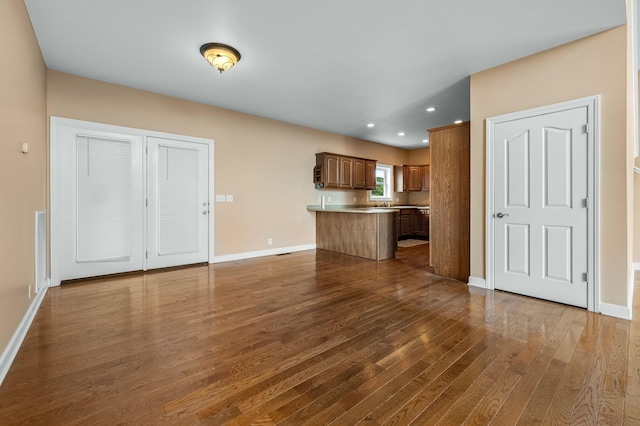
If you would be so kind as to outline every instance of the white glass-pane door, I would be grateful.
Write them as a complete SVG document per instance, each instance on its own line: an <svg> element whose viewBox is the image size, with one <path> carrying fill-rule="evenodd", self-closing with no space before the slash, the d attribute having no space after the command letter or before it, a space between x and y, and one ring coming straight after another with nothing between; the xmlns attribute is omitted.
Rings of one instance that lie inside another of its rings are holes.
<svg viewBox="0 0 640 426"><path fill-rule="evenodd" d="M101 132L86 132L79 129L67 128L64 132L60 158L62 162L62 218L63 252L61 268L61 280L117 273L142 269L143 249L143 233L142 138Z"/></svg>
<svg viewBox="0 0 640 426"><path fill-rule="evenodd" d="M203 262L208 261L208 225L209 221L208 178L208 145L204 144L149 137L147 141L148 145L148 210L147 215L148 225L147 230L148 250L147 269Z"/></svg>

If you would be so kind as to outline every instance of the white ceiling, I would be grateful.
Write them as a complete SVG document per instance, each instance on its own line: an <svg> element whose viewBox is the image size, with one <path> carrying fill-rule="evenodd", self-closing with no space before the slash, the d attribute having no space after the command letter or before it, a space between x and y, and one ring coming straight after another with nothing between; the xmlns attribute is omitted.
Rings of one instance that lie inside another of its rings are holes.
<svg viewBox="0 0 640 426"><path fill-rule="evenodd" d="M47 67L51 69L368 140L406 148L422 148L427 129L469 119L469 78L470 74L626 23L624 0L306 0L25 0ZM201 45L208 42L228 43L240 51L243 57L235 67L220 75L198 53ZM432 113L425 112L428 105L438 108Z"/></svg>

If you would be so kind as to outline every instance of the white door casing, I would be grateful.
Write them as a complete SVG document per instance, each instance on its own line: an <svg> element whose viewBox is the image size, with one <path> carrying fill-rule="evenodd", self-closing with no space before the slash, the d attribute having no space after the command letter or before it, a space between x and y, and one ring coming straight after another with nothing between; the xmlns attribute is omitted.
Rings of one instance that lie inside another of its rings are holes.
<svg viewBox="0 0 640 426"><path fill-rule="evenodd" d="M213 198L214 140L206 139L56 117L51 117L50 182L51 200L50 205L51 215L50 286L56 286L66 279L169 266L156 263L148 264L145 254L148 250L147 214L146 209L148 165L145 156L147 145L156 146L154 142L163 141L177 149L176 144L183 143L187 149L196 147L198 151L198 176L202 179L198 194L200 204ZM198 257L195 262L214 262L213 208L207 208L207 214L198 216L197 225L204 235L198 236ZM110 244L94 244L105 236L117 234ZM180 237L177 233L178 240L165 239L165 247L171 243L175 252ZM164 195L176 196L176 189L165 188ZM68 254L70 238L74 246L72 255ZM167 215L181 214L180 209L175 209ZM126 244L123 236L128 233L131 240ZM83 219L78 223L70 226L80 215ZM122 166L130 159L132 168ZM130 208L132 212L128 217L124 212ZM131 177L130 187L125 183Z"/></svg>
<svg viewBox="0 0 640 426"><path fill-rule="evenodd" d="M598 291L597 158L598 113L599 97L591 97L493 118L487 120L487 250L486 263L488 288L500 289L595 310L599 300Z"/></svg>
<svg viewBox="0 0 640 426"><path fill-rule="evenodd" d="M208 261L208 217L210 212L208 194L208 145L174 140L150 137L148 141L148 184L147 233L148 249L147 268L149 269L204 262Z"/></svg>

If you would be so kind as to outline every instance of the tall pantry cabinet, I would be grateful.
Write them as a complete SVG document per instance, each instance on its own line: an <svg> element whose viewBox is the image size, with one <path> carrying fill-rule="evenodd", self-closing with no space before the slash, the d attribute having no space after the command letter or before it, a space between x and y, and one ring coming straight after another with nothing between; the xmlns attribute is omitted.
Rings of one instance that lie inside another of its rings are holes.
<svg viewBox="0 0 640 426"><path fill-rule="evenodd" d="M436 274L467 282L470 268L470 124L465 123L429 129L430 150L431 154L430 187L430 262Z"/></svg>

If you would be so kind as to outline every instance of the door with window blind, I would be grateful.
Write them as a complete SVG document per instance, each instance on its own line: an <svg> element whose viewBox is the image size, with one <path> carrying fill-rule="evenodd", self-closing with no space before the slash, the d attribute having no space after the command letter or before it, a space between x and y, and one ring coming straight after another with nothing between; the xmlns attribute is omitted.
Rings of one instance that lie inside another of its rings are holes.
<svg viewBox="0 0 640 426"><path fill-rule="evenodd" d="M143 241L143 141L141 137L103 132L88 131L66 127L62 131L63 142L59 146L59 157L62 183L61 187L62 255L60 261L60 279L64 280L139 270L143 269L144 246Z"/></svg>
<svg viewBox="0 0 640 426"><path fill-rule="evenodd" d="M149 269L204 262L208 261L208 218L209 212L208 191L208 145L167 139L149 137L148 142L148 238L148 254L147 265Z"/></svg>
<svg viewBox="0 0 640 426"><path fill-rule="evenodd" d="M69 127L63 127L57 154L60 164L61 193L59 218L61 222L60 280L65 280L208 261L209 215L208 185L209 165L209 144L106 132Z"/></svg>

